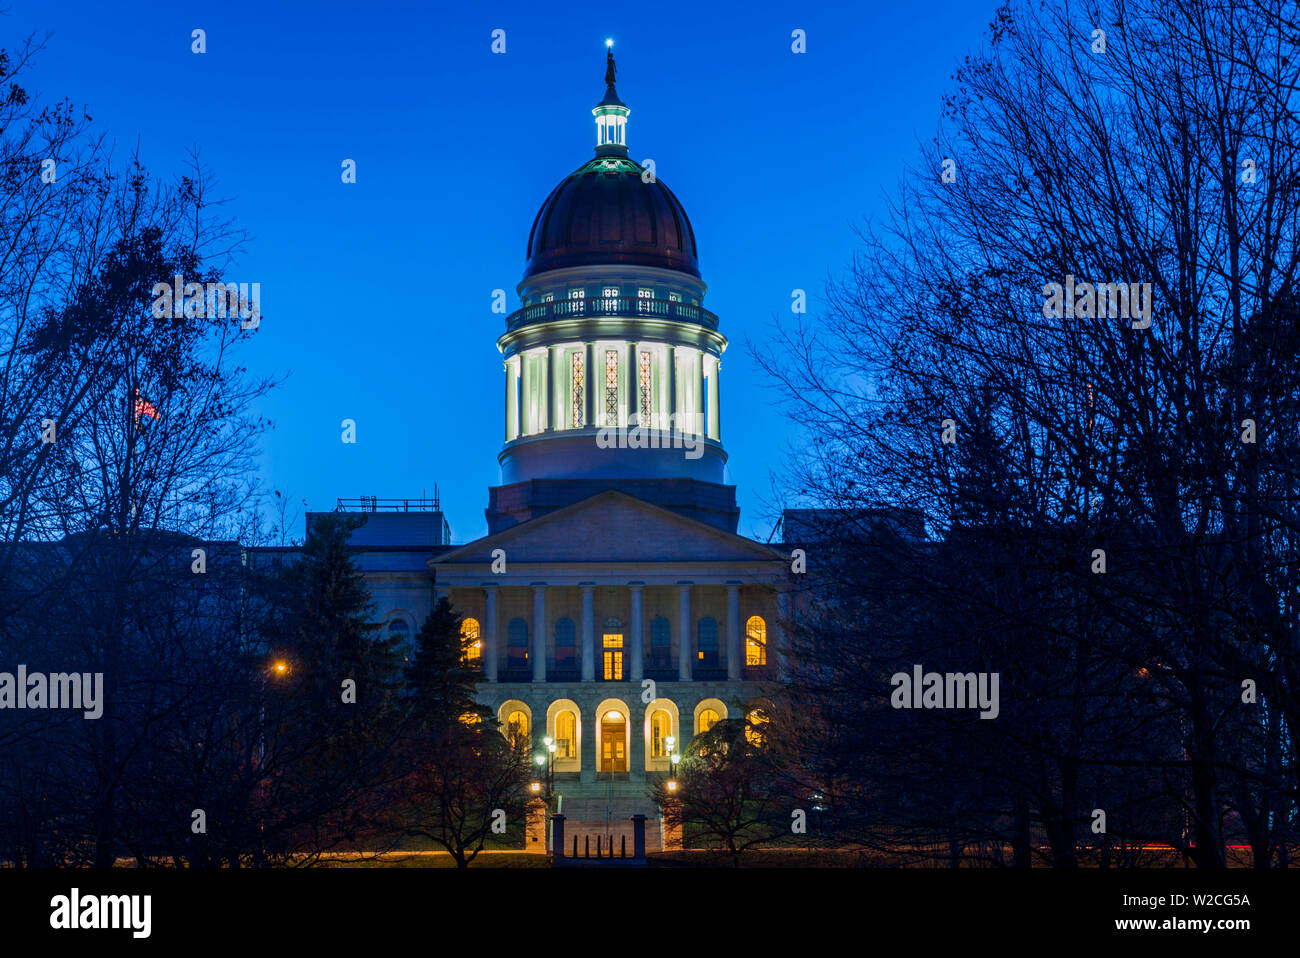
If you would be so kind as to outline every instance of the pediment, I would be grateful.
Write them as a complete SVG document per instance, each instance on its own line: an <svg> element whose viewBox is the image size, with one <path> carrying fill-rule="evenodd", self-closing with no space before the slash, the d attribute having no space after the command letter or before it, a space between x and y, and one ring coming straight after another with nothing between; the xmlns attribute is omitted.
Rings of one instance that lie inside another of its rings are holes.
<svg viewBox="0 0 1300 958"><path fill-rule="evenodd" d="M609 490L443 554L430 562L432 566L491 563L493 550L504 549L510 563L655 562L746 562L784 560L783 555L766 546L614 490Z"/></svg>

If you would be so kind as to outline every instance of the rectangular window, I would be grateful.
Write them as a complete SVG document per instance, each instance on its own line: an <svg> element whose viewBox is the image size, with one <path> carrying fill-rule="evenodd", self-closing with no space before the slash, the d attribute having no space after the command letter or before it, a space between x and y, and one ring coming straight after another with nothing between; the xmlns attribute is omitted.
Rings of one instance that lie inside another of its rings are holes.
<svg viewBox="0 0 1300 958"><path fill-rule="evenodd" d="M544 302L554 302L554 292L543 293L541 301Z"/></svg>
<svg viewBox="0 0 1300 958"><path fill-rule="evenodd" d="M585 423L585 400L584 355L583 351L573 351L572 356L571 379L571 422L572 428L581 428Z"/></svg>
<svg viewBox="0 0 1300 958"><path fill-rule="evenodd" d="M607 298L618 298L619 294L619 291L617 287L605 287L603 290L603 295Z"/></svg>
<svg viewBox="0 0 1300 958"><path fill-rule="evenodd" d="M605 417L607 426L618 426L618 350L606 350L605 369Z"/></svg>
<svg viewBox="0 0 1300 958"><path fill-rule="evenodd" d="M642 350L639 355L639 421L641 425L650 426L652 417L651 390L651 352Z"/></svg>
<svg viewBox="0 0 1300 958"><path fill-rule="evenodd" d="M639 288L638 291L638 299L654 299L654 293L653 289Z"/></svg>
<svg viewBox="0 0 1300 958"><path fill-rule="evenodd" d="M585 289L571 289L569 292L569 298L572 300L585 299Z"/></svg>
<svg viewBox="0 0 1300 958"><path fill-rule="evenodd" d="M621 681L623 677L623 654L622 647L623 643L621 634L605 634L603 638L604 653L603 658L603 678L608 681Z"/></svg>
<svg viewBox="0 0 1300 958"><path fill-rule="evenodd" d="M669 302L682 302L681 297L679 293L670 292L668 295Z"/></svg>

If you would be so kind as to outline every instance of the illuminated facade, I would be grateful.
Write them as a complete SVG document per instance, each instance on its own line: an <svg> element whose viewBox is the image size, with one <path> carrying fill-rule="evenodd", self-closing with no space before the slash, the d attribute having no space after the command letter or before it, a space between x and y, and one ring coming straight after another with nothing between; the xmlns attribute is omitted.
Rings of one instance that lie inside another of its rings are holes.
<svg viewBox="0 0 1300 958"><path fill-rule="evenodd" d="M457 547L437 538L424 544L422 568L405 552L392 552L364 527L363 566L389 629L412 634L439 595L450 597L484 673L479 693L511 739L542 754L552 739L556 785L579 832L584 799L618 788L616 817L646 811L645 783L669 770L672 754L716 720L748 714L781 676L780 640L788 556L738 534L734 486L726 484L720 373L727 342L703 302L707 289L698 267L694 231L680 202L662 182L627 157L627 107L617 97L610 54L605 97L593 111L598 129L595 156L562 181L544 201L529 235L519 308L496 343L504 361L504 443L499 456L501 484L489 490L487 537Z"/></svg>

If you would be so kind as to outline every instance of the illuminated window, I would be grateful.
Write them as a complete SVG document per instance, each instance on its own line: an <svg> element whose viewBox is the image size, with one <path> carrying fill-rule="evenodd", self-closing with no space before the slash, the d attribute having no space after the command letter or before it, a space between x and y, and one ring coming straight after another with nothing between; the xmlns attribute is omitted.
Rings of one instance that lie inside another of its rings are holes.
<svg viewBox="0 0 1300 958"><path fill-rule="evenodd" d="M638 299L654 299L654 289L640 288L638 290Z"/></svg>
<svg viewBox="0 0 1300 958"><path fill-rule="evenodd" d="M618 426L618 350L608 349L605 355L605 402L606 426Z"/></svg>
<svg viewBox="0 0 1300 958"><path fill-rule="evenodd" d="M569 292L569 299L574 300L580 300L585 298L585 289L571 289Z"/></svg>
<svg viewBox="0 0 1300 958"><path fill-rule="evenodd" d="M751 616L746 622L746 666L766 666L766 628L764 620L759 616Z"/></svg>
<svg viewBox="0 0 1300 958"><path fill-rule="evenodd" d="M666 738L671 734L671 718L668 712L663 710L655 710L651 716L651 758L662 758L667 756Z"/></svg>
<svg viewBox="0 0 1300 958"><path fill-rule="evenodd" d="M585 395L584 356L583 351L574 351L572 355L571 394L571 420L573 428L581 428L585 423Z"/></svg>
<svg viewBox="0 0 1300 958"><path fill-rule="evenodd" d="M526 713L516 710L508 714L506 722L505 734L508 741L513 749L522 750L528 748L530 744L529 737L529 720Z"/></svg>
<svg viewBox="0 0 1300 958"><path fill-rule="evenodd" d="M556 749L555 758L560 759L569 759L576 758L576 715L571 711L562 711L557 714L555 722L555 739Z"/></svg>
<svg viewBox="0 0 1300 958"><path fill-rule="evenodd" d="M460 633L462 642L464 660L466 664L475 665L482 659L482 646L480 625L478 621L470 616L462 620Z"/></svg>
<svg viewBox="0 0 1300 958"><path fill-rule="evenodd" d="M554 302L554 292L543 293L541 300L543 302Z"/></svg>
<svg viewBox="0 0 1300 958"><path fill-rule="evenodd" d="M639 355L639 422L643 425L649 425L652 417L651 392L651 352L642 350Z"/></svg>
<svg viewBox="0 0 1300 958"><path fill-rule="evenodd" d="M679 293L671 292L667 295L670 302L681 302L681 296Z"/></svg>
<svg viewBox="0 0 1300 958"><path fill-rule="evenodd" d="M700 665L706 668L717 668L719 659L718 650L718 628L716 620L710 617L706 617L699 621L698 628L697 660Z"/></svg>
<svg viewBox="0 0 1300 958"><path fill-rule="evenodd" d="M608 681L619 681L623 679L623 637L621 633L607 633L603 634L603 678Z"/></svg>
<svg viewBox="0 0 1300 958"><path fill-rule="evenodd" d="M762 709L753 709L746 717L747 723L745 733L746 738L753 746L761 746L765 744L765 733L761 727L770 720Z"/></svg>
<svg viewBox="0 0 1300 958"><path fill-rule="evenodd" d="M509 622L507 636L507 669L522 669L527 666L528 654L528 633L527 624L522 618L515 618Z"/></svg>
<svg viewBox="0 0 1300 958"><path fill-rule="evenodd" d="M556 622L555 631L555 666L557 670L573 670L577 667L576 652L576 632L574 622L568 618L562 618Z"/></svg>
<svg viewBox="0 0 1300 958"><path fill-rule="evenodd" d="M720 716L714 709L704 709L699 714L697 721L697 734L702 734L712 728L719 720Z"/></svg>
<svg viewBox="0 0 1300 958"><path fill-rule="evenodd" d="M671 667L670 647L671 643L669 621L663 617L656 617L651 624L651 667L657 669L667 669Z"/></svg>

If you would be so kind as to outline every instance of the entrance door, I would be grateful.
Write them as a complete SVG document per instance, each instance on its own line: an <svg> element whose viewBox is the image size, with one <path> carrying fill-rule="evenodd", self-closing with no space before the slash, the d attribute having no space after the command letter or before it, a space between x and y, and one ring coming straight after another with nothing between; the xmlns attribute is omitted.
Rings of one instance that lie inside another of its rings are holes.
<svg viewBox="0 0 1300 958"><path fill-rule="evenodd" d="M610 712L605 715L601 724L601 753L599 771L604 772L627 772L626 739L626 721L620 713Z"/></svg>

